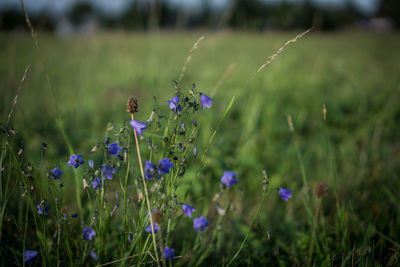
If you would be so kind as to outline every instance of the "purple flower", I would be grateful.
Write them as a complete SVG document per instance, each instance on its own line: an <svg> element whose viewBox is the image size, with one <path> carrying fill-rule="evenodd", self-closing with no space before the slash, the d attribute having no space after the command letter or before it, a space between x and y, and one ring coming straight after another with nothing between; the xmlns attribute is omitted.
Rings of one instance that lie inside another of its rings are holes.
<svg viewBox="0 0 400 267"><path fill-rule="evenodd" d="M154 177L157 172L155 165L150 162L151 161L146 161L145 164L145 175L147 180L151 180L152 178L153 177Z"/></svg>
<svg viewBox="0 0 400 267"><path fill-rule="evenodd" d="M157 233L160 229L159 225L157 223L153 223L154 229L154 233ZM147 226L145 231L150 234L152 233L151 224Z"/></svg>
<svg viewBox="0 0 400 267"><path fill-rule="evenodd" d="M91 168L94 169L94 164L93 160L89 160L88 163Z"/></svg>
<svg viewBox="0 0 400 267"><path fill-rule="evenodd" d="M102 183L99 177L95 177L97 178L91 181L91 182L94 189L100 189L102 184Z"/></svg>
<svg viewBox="0 0 400 267"><path fill-rule="evenodd" d="M71 215L71 217L76 218L79 216L77 215L79 214L75 213Z"/></svg>
<svg viewBox="0 0 400 267"><path fill-rule="evenodd" d="M203 232L206 227L208 226L208 221L204 218L206 217L202 216L198 218L195 218L193 221L193 228L198 231Z"/></svg>
<svg viewBox="0 0 400 267"><path fill-rule="evenodd" d="M292 197L291 190L283 188L279 188L279 191L278 192L282 199L287 202L289 198L291 198Z"/></svg>
<svg viewBox="0 0 400 267"><path fill-rule="evenodd" d="M214 100L206 95L201 93L200 94L200 99L203 111L205 107L210 108L211 108L211 105Z"/></svg>
<svg viewBox="0 0 400 267"><path fill-rule="evenodd" d="M60 179L63 174L63 170L62 172L57 166L52 170L51 171L52 177L55 179Z"/></svg>
<svg viewBox="0 0 400 267"><path fill-rule="evenodd" d="M112 144L108 145L108 147L109 153L115 157L117 157L118 153L118 152L122 150L122 147L118 146L118 144L119 143L115 142Z"/></svg>
<svg viewBox="0 0 400 267"><path fill-rule="evenodd" d="M192 217L192 212L195 212L196 210L195 208L189 205L184 203L183 205L182 203L182 209L185 214L185 217L190 216L188 217Z"/></svg>
<svg viewBox="0 0 400 267"><path fill-rule="evenodd" d="M102 166L101 171L102 174L104 179L106 179L106 178L110 180L112 180L112 174L116 172L116 170L110 166L106 165L108 166Z"/></svg>
<svg viewBox="0 0 400 267"><path fill-rule="evenodd" d="M146 124L135 120L131 120L130 123L131 127L135 130L137 134L142 136L143 135L142 130L143 130L147 129Z"/></svg>
<svg viewBox="0 0 400 267"><path fill-rule="evenodd" d="M73 154L70 157L70 159L68 163L69 166L74 166L72 167L77 168L81 165L84 164L84 161L81 155L77 155Z"/></svg>
<svg viewBox="0 0 400 267"><path fill-rule="evenodd" d="M92 228L86 227L83 230L83 239L85 239L91 241L94 236L96 235L95 231Z"/></svg>
<svg viewBox="0 0 400 267"><path fill-rule="evenodd" d="M167 245L164 249L163 254L166 261L170 260L174 258L174 255L175 249L171 248L170 249Z"/></svg>
<svg viewBox="0 0 400 267"><path fill-rule="evenodd" d="M173 163L172 164L168 158L164 158L159 161L159 166L160 164L159 171L161 175L161 173L165 173L167 174L169 173L171 168L174 166Z"/></svg>
<svg viewBox="0 0 400 267"><path fill-rule="evenodd" d="M99 258L97 254L94 250L91 250L90 253L90 255L93 259L94 260L97 262L98 262Z"/></svg>
<svg viewBox="0 0 400 267"><path fill-rule="evenodd" d="M33 259L37 257L38 253L37 251L33 250L25 250L24 254L23 252L24 261L25 263L29 263L32 262Z"/></svg>
<svg viewBox="0 0 400 267"><path fill-rule="evenodd" d="M181 107L182 106L178 105L179 99L180 97L178 96L176 96L172 98L169 100L164 102L171 104L169 106L172 111L180 113L179 112L181 111Z"/></svg>
<svg viewBox="0 0 400 267"><path fill-rule="evenodd" d="M225 184L229 187L231 187L233 185L238 183L237 177L235 172L229 171L225 171L220 181Z"/></svg>
<svg viewBox="0 0 400 267"><path fill-rule="evenodd" d="M47 216L48 212L49 211L51 207L49 205L48 207L44 201L42 204L37 205L38 210L38 214Z"/></svg>

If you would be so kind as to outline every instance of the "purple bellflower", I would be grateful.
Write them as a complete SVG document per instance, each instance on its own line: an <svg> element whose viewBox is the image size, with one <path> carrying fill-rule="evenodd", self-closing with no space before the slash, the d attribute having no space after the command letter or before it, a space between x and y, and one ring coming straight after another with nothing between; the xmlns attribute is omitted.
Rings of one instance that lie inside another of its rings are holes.
<svg viewBox="0 0 400 267"><path fill-rule="evenodd" d="M100 189L102 185L102 182L99 177L96 177L95 179L91 181L92 185L94 189Z"/></svg>
<svg viewBox="0 0 400 267"><path fill-rule="evenodd" d="M118 155L118 151L119 153L122 149L123 148L118 145L118 142L114 142L113 144L108 145L108 147L109 153L115 157L119 156Z"/></svg>
<svg viewBox="0 0 400 267"><path fill-rule="evenodd" d="M170 260L174 258L174 255L175 249L171 248L170 249L167 245L164 249L163 254L166 261Z"/></svg>
<svg viewBox="0 0 400 267"><path fill-rule="evenodd" d="M115 169L110 166L106 165L108 166L102 166L101 170L101 174L102 174L104 179L106 179L106 178L110 180L112 180L112 176L116 171Z"/></svg>
<svg viewBox="0 0 400 267"><path fill-rule="evenodd" d="M182 205L182 209L185 214L185 217L192 217L192 213L196 211L197 210L193 207L185 203L183 204Z"/></svg>
<svg viewBox="0 0 400 267"><path fill-rule="evenodd" d="M91 228L89 227L85 227L83 230L83 239L85 239L91 241L94 236L96 235L95 231Z"/></svg>
<svg viewBox="0 0 400 267"><path fill-rule="evenodd" d="M99 258L97 254L94 250L91 250L90 253L90 255L94 261L95 260L97 263L99 259Z"/></svg>
<svg viewBox="0 0 400 267"><path fill-rule="evenodd" d="M81 155L77 155L73 154L70 157L70 159L68 163L69 166L74 166L72 167L77 168L81 165L84 164L84 161Z"/></svg>
<svg viewBox="0 0 400 267"><path fill-rule="evenodd" d="M29 263L32 262L33 259L37 257L38 253L37 251L33 250L25 250L24 254L23 252L24 261L25 263Z"/></svg>
<svg viewBox="0 0 400 267"><path fill-rule="evenodd" d="M135 130L137 134L143 136L143 135L142 131L146 129L147 129L146 124L135 120L131 120L130 123L131 127Z"/></svg>
<svg viewBox="0 0 400 267"><path fill-rule="evenodd" d="M205 107L210 108L211 108L212 101L213 103L214 101L214 100L206 95L201 93L200 94L200 99L203 111Z"/></svg>
<svg viewBox="0 0 400 267"><path fill-rule="evenodd" d="M47 216L48 212L49 211L51 207L49 205L48 207L44 201L42 204L37 205L38 210L38 214Z"/></svg>
<svg viewBox="0 0 400 267"><path fill-rule="evenodd" d="M57 166L55 168L51 170L51 174L54 179L60 179L63 174L63 170L62 172Z"/></svg>
<svg viewBox="0 0 400 267"><path fill-rule="evenodd" d="M164 173L167 174L169 173L171 168L174 166L168 158L164 158L159 161L159 170L160 174Z"/></svg>
<svg viewBox="0 0 400 267"><path fill-rule="evenodd" d="M167 101L164 102L169 103L169 106L172 111L177 112L179 113L181 110L181 106L178 104L180 96L176 96Z"/></svg>
<svg viewBox="0 0 400 267"><path fill-rule="evenodd" d="M237 179L236 173L231 171L225 171L220 181L225 184L229 187L230 187L235 184L238 184L238 180Z"/></svg>
<svg viewBox="0 0 400 267"><path fill-rule="evenodd" d="M281 197L284 201L288 202L288 199L292 197L291 190L283 188L279 188L279 191L278 192Z"/></svg>
<svg viewBox="0 0 400 267"><path fill-rule="evenodd" d="M160 229L159 225L157 223L153 222L154 230L155 235ZM145 231L150 234L152 233L151 224L150 224L146 227Z"/></svg>
<svg viewBox="0 0 400 267"><path fill-rule="evenodd" d="M198 231L203 232L206 227L208 226L208 221L204 218L206 217L202 216L198 218L195 218L193 221L193 228Z"/></svg>
<svg viewBox="0 0 400 267"><path fill-rule="evenodd" d="M157 170L154 164L153 165L150 161L146 161L145 164L145 175L147 180L151 180L155 175L159 175L157 173Z"/></svg>

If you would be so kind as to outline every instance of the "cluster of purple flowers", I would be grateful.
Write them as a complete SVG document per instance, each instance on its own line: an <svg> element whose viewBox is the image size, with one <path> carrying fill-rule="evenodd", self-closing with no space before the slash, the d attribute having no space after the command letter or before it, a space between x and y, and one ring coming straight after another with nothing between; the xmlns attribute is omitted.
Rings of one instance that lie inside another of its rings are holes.
<svg viewBox="0 0 400 267"><path fill-rule="evenodd" d="M145 161L145 176L147 180L156 179L160 179L165 174L169 174L174 166L170 159L166 157L154 164L150 161ZM103 185L106 179L113 180L113 174L117 172L111 165L102 165L99 172L95 170L95 166L93 160L88 161L89 166L92 170L91 173L96 173L92 177L91 183L94 189L100 189ZM224 188L229 188L238 183L237 174L233 171L225 171L220 180ZM165 102L169 104L170 111L180 114L188 99L182 100L178 95ZM105 143L107 152L112 156L116 158L123 158L119 154L123 149L117 141L109 145L109 137ZM204 215L197 218L193 218L193 228L197 231L202 232L210 225ZM130 120L130 125L135 130L135 134L143 136L143 131L147 128L146 123L134 120ZM76 168L85 163L81 155L71 154L68 165ZM213 99L204 94L200 93L200 100L202 109L211 108ZM182 202L181 207L185 217L192 217L196 210L193 206ZM90 241L96 236L96 232L91 227L83 227L83 239ZM39 253L34 250L26 250L23 255L25 264L31 262ZM287 202L292 196L291 190L279 187L278 192L282 199ZM50 208L44 200L37 206L38 214L46 216ZM53 179L60 180L64 172L57 166L48 173ZM174 258L175 249L165 246L163 253L165 260L170 260ZM91 250L90 255L95 262L100 260L95 250ZM161 229L159 223L153 221L154 233L157 234ZM152 226L151 224L146 227L145 231L150 234L152 233ZM196 110L199 105L194 102L190 105L196 106ZM193 152L196 157L197 148L194 148ZM77 214L73 214L72 217L77 217ZM185 130L184 123L181 127Z"/></svg>

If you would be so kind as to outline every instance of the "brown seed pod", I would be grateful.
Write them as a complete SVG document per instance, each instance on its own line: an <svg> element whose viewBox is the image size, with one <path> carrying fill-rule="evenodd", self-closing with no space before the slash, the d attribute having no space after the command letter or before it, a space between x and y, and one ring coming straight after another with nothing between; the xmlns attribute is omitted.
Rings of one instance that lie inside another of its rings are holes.
<svg viewBox="0 0 400 267"><path fill-rule="evenodd" d="M127 104L127 112L132 113L138 112L138 101L136 97L132 96L131 95L128 99Z"/></svg>

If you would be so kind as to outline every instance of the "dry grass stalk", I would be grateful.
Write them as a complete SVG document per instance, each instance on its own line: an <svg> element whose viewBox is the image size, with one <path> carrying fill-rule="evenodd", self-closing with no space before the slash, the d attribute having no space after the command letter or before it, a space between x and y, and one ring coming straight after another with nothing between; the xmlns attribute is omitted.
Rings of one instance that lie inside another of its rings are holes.
<svg viewBox="0 0 400 267"><path fill-rule="evenodd" d="M188 56L183 66L180 74L179 81L181 82L184 76L184 74L186 70L187 66L191 59L194 52L198 47L199 43L206 37L202 36L194 43L194 44L191 50L190 51Z"/></svg>
<svg viewBox="0 0 400 267"><path fill-rule="evenodd" d="M35 41L35 45L37 50L39 50L37 34L32 25L26 10L24 4L23 0L20 0L20 4L23 11L25 15L26 22L31 31L31 34L33 38Z"/></svg>
<svg viewBox="0 0 400 267"><path fill-rule="evenodd" d="M152 214L152 210L151 210L147 187L146 180L143 168L143 166L140 149L136 129L133 129L137 151L137 153L142 179L145 195L148 212L150 215ZM131 118L131 120L134 120L134 112L133 112L136 108L136 112L137 110L138 102L136 98L131 96L130 98L129 96L127 107L127 111L130 112ZM155 232L153 217L153 216L149 216L150 220L151 229L153 242L156 258L156 262L159 267L160 263L159 265L159 259L156 245ZM129 107L130 108L130 104L134 105L130 111Z"/></svg>
<svg viewBox="0 0 400 267"><path fill-rule="evenodd" d="M289 114L287 117L288 123L289 128L291 132L294 132L294 128L292 118Z"/></svg>
<svg viewBox="0 0 400 267"><path fill-rule="evenodd" d="M323 104L323 118L325 122L326 120L326 114L327 112L325 104Z"/></svg>
<svg viewBox="0 0 400 267"><path fill-rule="evenodd" d="M256 73L260 72L263 69L273 61L278 55L282 53L285 48L289 45L295 42L299 39L301 38L311 31L314 28L311 28L306 31L298 35L294 38L286 42L282 47L278 49L276 53L271 56L267 58L266 62L262 65L260 66Z"/></svg>
<svg viewBox="0 0 400 267"><path fill-rule="evenodd" d="M224 81L231 73L235 66L235 64L233 63L231 63L221 77L215 86L212 92L211 91L210 97L214 97L217 91Z"/></svg>
<svg viewBox="0 0 400 267"><path fill-rule="evenodd" d="M8 115L7 121L7 125L8 127L11 117L11 116L14 110L14 108L18 101L18 99L22 89L22 85L24 82L26 78L28 73L29 73L31 65L29 64L26 68L23 76L18 87L16 96L15 96L12 104L11 109Z"/></svg>

